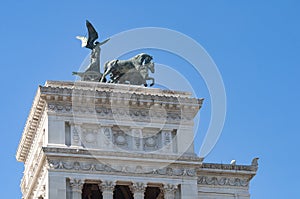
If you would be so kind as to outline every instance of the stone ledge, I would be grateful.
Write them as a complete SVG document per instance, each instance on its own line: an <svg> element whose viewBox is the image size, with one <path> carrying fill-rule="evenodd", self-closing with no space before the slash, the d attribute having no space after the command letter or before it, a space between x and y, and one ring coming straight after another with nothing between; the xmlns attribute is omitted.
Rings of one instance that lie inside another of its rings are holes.
<svg viewBox="0 0 300 199"><path fill-rule="evenodd" d="M137 159L137 158L145 160L147 159L151 161L155 159L157 160L161 160L165 162L171 161L175 161L189 164L192 163L198 165L202 163L203 159L196 156L189 155L169 154L164 154L142 153L137 153L139 152L133 153L127 152L107 151L90 149L78 148L73 148L51 147L43 147L43 149L44 153L48 156L57 156L66 157L71 156L84 157L88 157L91 155L100 157L125 158Z"/></svg>
<svg viewBox="0 0 300 199"><path fill-rule="evenodd" d="M205 170L220 170L224 171L228 170L241 171L257 171L258 167L254 165L237 165L225 164L207 163L203 163L200 168L200 169Z"/></svg>

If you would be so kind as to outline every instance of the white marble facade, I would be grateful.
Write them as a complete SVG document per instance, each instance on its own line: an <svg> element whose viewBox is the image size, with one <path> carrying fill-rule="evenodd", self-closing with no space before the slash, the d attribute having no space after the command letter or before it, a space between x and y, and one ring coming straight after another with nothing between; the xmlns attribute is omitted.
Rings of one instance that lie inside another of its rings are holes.
<svg viewBox="0 0 300 199"><path fill-rule="evenodd" d="M39 87L24 129L16 155L18 161L24 162L24 175L21 182L21 188L24 199L58 199L92 199L97 197L106 199L115 198L121 193L128 194L125 198L189 199L196 198L249 198L249 182L256 173L257 167L257 162L255 158L251 165L231 165L203 163L203 159L196 156L194 152L193 137L193 119L201 107L203 99L192 98L189 93L148 88L136 86L86 82L60 82L48 81L45 85Z"/></svg>

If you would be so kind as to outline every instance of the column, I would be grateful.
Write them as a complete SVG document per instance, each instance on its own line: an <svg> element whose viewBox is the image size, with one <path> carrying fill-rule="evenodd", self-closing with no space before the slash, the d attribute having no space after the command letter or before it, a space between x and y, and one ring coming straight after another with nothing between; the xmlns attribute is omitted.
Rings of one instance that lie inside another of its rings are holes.
<svg viewBox="0 0 300 199"><path fill-rule="evenodd" d="M81 199L82 197L82 190L84 182L83 180L74 178L72 179L70 179L70 183L72 191L72 199Z"/></svg>
<svg viewBox="0 0 300 199"><path fill-rule="evenodd" d="M114 181L104 180L105 181L101 181L103 182L99 184L99 187L102 192L103 196L103 199L113 199L113 194L115 186L115 182Z"/></svg>
<svg viewBox="0 0 300 199"><path fill-rule="evenodd" d="M164 184L163 190L164 194L164 199L174 199L175 197L175 193L178 187L176 186L178 185L170 184Z"/></svg>
<svg viewBox="0 0 300 199"><path fill-rule="evenodd" d="M142 182L134 182L130 187L130 189L132 192L134 196L134 199L144 199L145 189L146 191L146 185Z"/></svg>

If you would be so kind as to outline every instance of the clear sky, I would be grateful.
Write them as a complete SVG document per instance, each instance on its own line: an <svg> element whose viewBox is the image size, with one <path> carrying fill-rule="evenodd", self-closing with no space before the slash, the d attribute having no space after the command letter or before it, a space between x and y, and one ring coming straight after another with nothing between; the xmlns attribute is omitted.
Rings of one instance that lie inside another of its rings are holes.
<svg viewBox="0 0 300 199"><path fill-rule="evenodd" d="M205 48L217 65L223 79L227 95L227 114L222 134L216 146L206 158L204 162L228 163L235 158L238 164L250 164L253 157L260 157L258 175L251 181L250 190L253 199L270 199L295 198L299 195L299 142L300 138L299 123L300 102L299 83L300 71L299 67L300 33L299 21L300 17L300 2L296 0L250 0L218 0L206 1L200 0L188 1L91 1L3 1L0 6L1 66L1 134L1 162L0 166L1 178L0 186L1 198L21 198L19 185L23 169L23 163L16 162L15 153L38 85L43 85L46 80L75 80L71 73L77 70L89 51L81 48L74 36L86 34L85 20L89 18L100 34L101 40L126 30L144 27L162 27L178 31L192 38ZM200 87L200 97L206 98L200 117L200 129L207 129L210 115L210 99L206 88L204 87L202 96ZM157 62L180 67L168 54L150 51ZM197 150L202 140L197 140Z"/></svg>

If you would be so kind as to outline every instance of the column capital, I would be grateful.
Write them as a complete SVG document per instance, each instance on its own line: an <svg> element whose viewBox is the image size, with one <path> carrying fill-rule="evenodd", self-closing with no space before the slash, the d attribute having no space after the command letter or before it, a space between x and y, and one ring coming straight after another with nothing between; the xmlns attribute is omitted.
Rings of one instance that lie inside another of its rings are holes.
<svg viewBox="0 0 300 199"><path fill-rule="evenodd" d="M174 184L166 183L165 185L164 183L163 189L162 187L164 194L164 198L167 199L171 199L175 198L175 193L178 188L178 186Z"/></svg>
<svg viewBox="0 0 300 199"><path fill-rule="evenodd" d="M115 181L105 180L103 180L99 185L100 190L102 191L103 199L113 199L113 194L115 187L116 184Z"/></svg>
<svg viewBox="0 0 300 199"><path fill-rule="evenodd" d="M130 187L130 188L133 193L138 192L144 192L147 186L145 183L141 182L134 182Z"/></svg>
<svg viewBox="0 0 300 199"><path fill-rule="evenodd" d="M112 192L113 192L116 184L114 181L107 180L103 180L99 185L100 190L103 192L107 191Z"/></svg>
<svg viewBox="0 0 300 199"><path fill-rule="evenodd" d="M144 198L144 194L147 186L145 183L141 182L133 182L133 183L130 187L130 189L134 196L134 199L142 199Z"/></svg>
<svg viewBox="0 0 300 199"><path fill-rule="evenodd" d="M71 178L70 180L70 184L73 192L77 192L82 193L83 183L84 185L84 180L75 178Z"/></svg>

